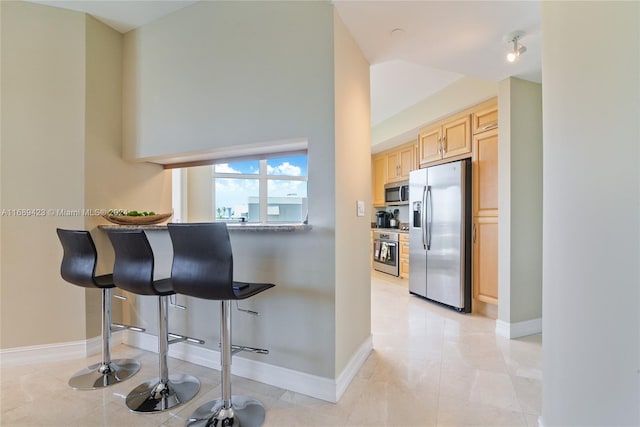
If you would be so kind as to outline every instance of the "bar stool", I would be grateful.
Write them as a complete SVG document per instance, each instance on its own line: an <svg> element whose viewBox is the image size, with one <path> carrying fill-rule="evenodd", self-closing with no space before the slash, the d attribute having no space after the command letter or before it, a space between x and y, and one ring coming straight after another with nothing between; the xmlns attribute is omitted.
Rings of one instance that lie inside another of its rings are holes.
<svg viewBox="0 0 640 427"><path fill-rule="evenodd" d="M177 293L204 299L221 301L220 335L221 367L221 380L222 398L201 405L186 422L186 426L240 426L249 427L262 425L265 418L265 409L260 401L244 396L231 396L231 361L232 351L248 351L265 354L269 351L249 347L231 346L231 317L230 306L231 300L247 299L276 285L267 283L247 283L233 281L233 261L231 245L227 228L225 223L193 223L177 224L169 223L168 228L173 245L174 255L171 275L174 289Z"/></svg>
<svg viewBox="0 0 640 427"><path fill-rule="evenodd" d="M204 341L168 332L168 304L169 296L175 294L170 278L153 280L154 266L154 255L144 231L138 230L110 230L108 234L115 251L114 282L118 287L139 295L154 295L158 297L159 330L158 334L159 348L159 376L139 385L126 396L126 405L133 412L158 412L170 409L188 401L196 395L200 387L199 379L189 375L169 375L168 370L167 357L169 344L186 340L203 344ZM169 334L174 338L169 342Z"/></svg>
<svg viewBox="0 0 640 427"><path fill-rule="evenodd" d="M137 331L144 331L144 329L125 325L112 323L112 289L115 287L112 274L96 276L97 252L93 239L88 231L78 230L67 230L58 228L56 231L63 248L63 256L61 264L61 275L64 280L75 285L87 288L96 288L102 291L101 330L102 346L101 362L90 366L74 374L68 382L73 389L88 390L106 387L126 380L139 371L141 363L132 359L123 359L111 360L110 347L111 332L116 330L129 329Z"/></svg>

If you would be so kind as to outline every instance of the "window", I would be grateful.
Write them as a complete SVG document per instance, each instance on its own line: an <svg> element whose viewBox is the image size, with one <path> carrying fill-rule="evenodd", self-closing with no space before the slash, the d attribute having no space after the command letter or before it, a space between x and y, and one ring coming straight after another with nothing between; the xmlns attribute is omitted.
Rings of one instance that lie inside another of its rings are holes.
<svg viewBox="0 0 640 427"><path fill-rule="evenodd" d="M307 154L300 155L277 157L265 159L220 163L212 166L213 192L213 211L216 220L244 220L250 222L301 222L305 219L307 212Z"/></svg>

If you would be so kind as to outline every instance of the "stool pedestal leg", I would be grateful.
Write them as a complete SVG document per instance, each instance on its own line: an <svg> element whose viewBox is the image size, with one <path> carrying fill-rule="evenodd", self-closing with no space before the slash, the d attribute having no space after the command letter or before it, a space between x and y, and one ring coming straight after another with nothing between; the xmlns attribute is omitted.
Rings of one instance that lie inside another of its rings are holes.
<svg viewBox="0 0 640 427"><path fill-rule="evenodd" d="M159 344L159 376L138 386L126 396L126 406L133 412L159 412L167 410L186 402L194 397L200 389L200 383L198 379L189 375L169 375L167 362L168 346L168 296L160 296L158 309L159 315L159 332L158 336Z"/></svg>
<svg viewBox="0 0 640 427"><path fill-rule="evenodd" d="M111 360L110 347L112 316L112 311L111 288L102 288L102 358L101 362L90 366L74 374L68 383L72 388L82 390L88 390L106 387L123 381L129 378L139 371L140 365L138 361L131 359L123 359Z"/></svg>
<svg viewBox="0 0 640 427"><path fill-rule="evenodd" d="M208 402L196 409L186 422L186 427L212 427L216 426L251 427L257 427L263 424L265 417L265 409L261 402L255 399L244 396L231 396L231 313L230 309L231 305L229 300L223 300L221 304L220 337L221 343L221 381L222 397L214 401Z"/></svg>

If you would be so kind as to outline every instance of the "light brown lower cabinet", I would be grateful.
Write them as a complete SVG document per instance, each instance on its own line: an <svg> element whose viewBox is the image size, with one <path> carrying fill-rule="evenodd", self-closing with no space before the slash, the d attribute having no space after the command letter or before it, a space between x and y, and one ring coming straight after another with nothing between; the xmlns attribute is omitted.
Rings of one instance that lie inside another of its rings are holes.
<svg viewBox="0 0 640 427"><path fill-rule="evenodd" d="M400 271L400 278L409 278L409 237L408 233L400 233L399 237L400 251L399 249Z"/></svg>
<svg viewBox="0 0 640 427"><path fill-rule="evenodd" d="M498 218L497 217L475 217L474 220L472 233L473 251L473 291L475 299L490 304L498 304Z"/></svg>

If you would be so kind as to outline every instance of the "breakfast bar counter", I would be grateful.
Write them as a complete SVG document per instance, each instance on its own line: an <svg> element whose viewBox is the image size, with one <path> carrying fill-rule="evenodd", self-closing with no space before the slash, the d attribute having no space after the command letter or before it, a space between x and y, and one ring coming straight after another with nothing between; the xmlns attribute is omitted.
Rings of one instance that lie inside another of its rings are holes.
<svg viewBox="0 0 640 427"><path fill-rule="evenodd" d="M265 224L242 222L234 222L232 223L227 223L227 227L230 232L240 231L245 232L289 232L308 231L313 228L307 224L273 223ZM107 225L101 225L97 227L100 229L106 230L129 229L158 230L167 230L167 225L166 224L146 225L117 225L113 224Z"/></svg>
<svg viewBox="0 0 640 427"><path fill-rule="evenodd" d="M268 349L270 354L240 353L233 357L232 374L241 376L329 401L335 401L337 394L335 375L335 345L333 337L335 332L335 269L331 247L334 230L322 224L315 225L284 223L263 224L249 223L227 223L233 254L233 276L238 282L275 283L274 289L241 302L232 308L233 344ZM185 295L175 294L175 305L169 306L170 332L197 338L206 341L204 345L182 342L169 346L169 356L218 369L219 317L219 304ZM151 351L157 351L157 301L149 297L127 293L128 301L122 301L122 322L146 328L146 333L121 332L122 343ZM143 229L152 248L155 262L154 279L170 277L173 258L173 248L166 224L152 225L123 225L106 224L97 226L96 237L108 243L107 232ZM104 245L103 259L109 260L109 245Z"/></svg>

